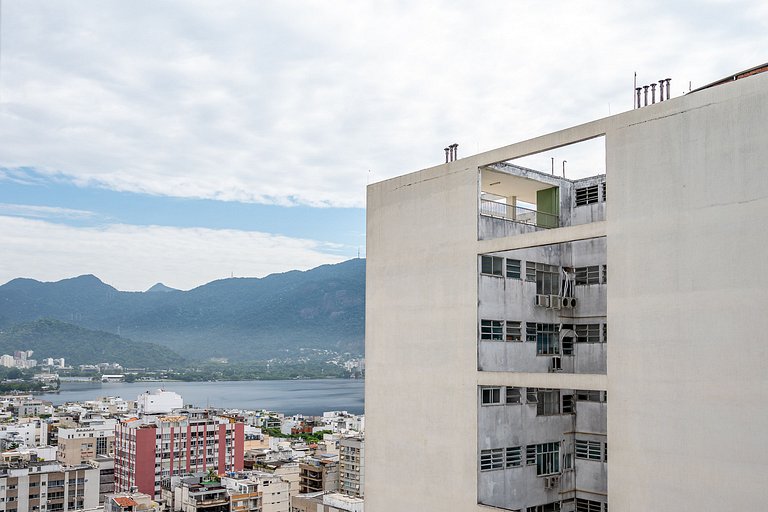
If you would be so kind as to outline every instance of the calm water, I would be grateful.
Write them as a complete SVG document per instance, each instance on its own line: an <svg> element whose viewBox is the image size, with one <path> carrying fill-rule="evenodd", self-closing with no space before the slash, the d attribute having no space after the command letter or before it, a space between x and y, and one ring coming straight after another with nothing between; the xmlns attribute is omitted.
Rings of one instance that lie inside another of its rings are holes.
<svg viewBox="0 0 768 512"><path fill-rule="evenodd" d="M143 382L129 383L63 382L59 393L47 393L38 396L42 399L50 401L57 405L70 401L92 400L102 396L119 396L126 400L135 400L138 395L148 390L160 388L178 393L183 397L185 405L248 409L263 409L292 414L301 413L309 415L319 415L324 411L345 410L355 414L362 414L364 409L364 381L359 379L324 379L319 380L239 381L207 382Z"/></svg>

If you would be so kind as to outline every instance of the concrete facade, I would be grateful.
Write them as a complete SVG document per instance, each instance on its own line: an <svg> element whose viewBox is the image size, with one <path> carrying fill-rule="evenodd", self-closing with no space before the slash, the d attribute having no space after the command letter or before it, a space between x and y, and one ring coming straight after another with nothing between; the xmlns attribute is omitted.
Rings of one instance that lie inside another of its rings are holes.
<svg viewBox="0 0 768 512"><path fill-rule="evenodd" d="M515 486L513 476L495 484L480 468L480 452L486 440L509 447L541 442L549 427L529 429L537 421L527 403L488 408L481 405L483 388L545 388L566 394L580 390L600 393L597 400L576 401L576 414L548 420L554 433L575 432L572 439L560 437L561 465L579 440L596 458L573 459L574 475L560 471L559 485L594 492L581 498L602 507L607 493L612 511L681 510L761 510L768 499L768 471L762 433L768 429L768 414L761 405L768 397L768 376L759 357L767 351L761 334L752 332L768 298L768 273L764 272L768 207L768 131L768 74L764 73L371 185L368 189L366 340L366 415L367 419L366 506L370 512L393 510L489 510L480 500L505 509L572 510L576 504L527 485ZM504 283L481 272L481 255L558 262L558 266L599 266L598 282L575 291L578 302L593 306L599 337L606 337L610 318L610 343L600 340L574 359L573 367L552 373L525 345L481 339L483 314L503 320L537 321L553 312L523 309L506 296L531 283ZM483 201L484 173L508 174L516 179L531 178L498 163L601 136L605 140L607 180L599 177L558 185L540 177L512 201L506 194L503 208ZM553 186L560 186L559 197L549 196L546 217L519 207ZM595 185L604 199L575 209L576 189ZM493 216L515 216L514 222L498 223ZM540 228L556 216L559 224ZM392 417L409 418L408 422L391 422Z"/></svg>

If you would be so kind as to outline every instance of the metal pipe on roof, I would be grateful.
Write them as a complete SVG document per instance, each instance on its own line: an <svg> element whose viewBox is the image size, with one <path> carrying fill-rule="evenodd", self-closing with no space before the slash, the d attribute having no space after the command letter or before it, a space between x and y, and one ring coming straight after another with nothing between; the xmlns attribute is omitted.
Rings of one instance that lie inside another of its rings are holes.
<svg viewBox="0 0 768 512"><path fill-rule="evenodd" d="M641 93L642 87L637 87L636 90L637 107L635 108L640 108L641 106Z"/></svg>
<svg viewBox="0 0 768 512"><path fill-rule="evenodd" d="M451 148L447 147L445 149L444 147L445 155L445 162L448 163L449 161L449 155L450 149Z"/></svg>
<svg viewBox="0 0 768 512"><path fill-rule="evenodd" d="M656 92L656 83L653 83L649 86L651 87L652 99L652 104L655 104Z"/></svg>
<svg viewBox="0 0 768 512"><path fill-rule="evenodd" d="M666 89L667 95L666 97L668 101L670 99L671 79L672 78L668 78L664 81L666 81Z"/></svg>
<svg viewBox="0 0 768 512"><path fill-rule="evenodd" d="M659 80L659 95L660 101L664 101L664 84L665 80L663 79L661 80Z"/></svg>
<svg viewBox="0 0 768 512"><path fill-rule="evenodd" d="M650 86L646 85L644 87L643 85L644 93L644 106L647 106L648 104L648 91L649 87Z"/></svg>

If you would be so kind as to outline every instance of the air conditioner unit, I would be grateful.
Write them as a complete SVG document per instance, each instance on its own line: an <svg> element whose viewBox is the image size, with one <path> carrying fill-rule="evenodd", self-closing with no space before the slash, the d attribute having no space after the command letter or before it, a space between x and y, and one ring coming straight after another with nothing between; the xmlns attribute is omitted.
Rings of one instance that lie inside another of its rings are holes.
<svg viewBox="0 0 768 512"><path fill-rule="evenodd" d="M558 372L562 371L562 360L560 356L555 356L551 358L550 369L553 372Z"/></svg>
<svg viewBox="0 0 768 512"><path fill-rule="evenodd" d="M565 308L575 308L577 303L577 299L574 297L563 297L562 300L562 307Z"/></svg>
<svg viewBox="0 0 768 512"><path fill-rule="evenodd" d="M537 294L535 297L535 306L548 308L550 305L550 297L549 295L545 295Z"/></svg>
<svg viewBox="0 0 768 512"><path fill-rule="evenodd" d="M547 489L553 489L559 487L560 477L561 476L557 475L555 476L546 477L544 482L546 490Z"/></svg>
<svg viewBox="0 0 768 512"><path fill-rule="evenodd" d="M562 304L562 300L563 298L558 295L551 295L549 296L550 304L550 308L555 309L561 309Z"/></svg>

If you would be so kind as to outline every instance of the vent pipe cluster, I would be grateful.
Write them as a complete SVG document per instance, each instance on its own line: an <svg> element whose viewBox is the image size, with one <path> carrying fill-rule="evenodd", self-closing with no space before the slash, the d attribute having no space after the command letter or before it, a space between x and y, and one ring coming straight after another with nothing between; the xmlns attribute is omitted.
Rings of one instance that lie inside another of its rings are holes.
<svg viewBox="0 0 768 512"><path fill-rule="evenodd" d="M648 91L651 90L651 104L656 103L656 91L657 83L651 83L650 85L646 85L635 88L636 96L636 103L635 108L640 108L643 106L648 106L649 102ZM659 101L670 100L671 78L658 80L659 96ZM641 93L642 91L643 104L641 105ZM666 98L665 95L665 89L666 91Z"/></svg>
<svg viewBox="0 0 768 512"><path fill-rule="evenodd" d="M445 161L446 163L457 160L457 152L458 144L454 143L445 148L444 147L445 155Z"/></svg>

